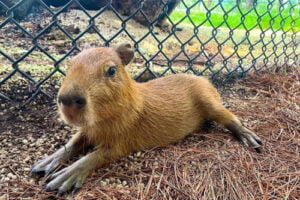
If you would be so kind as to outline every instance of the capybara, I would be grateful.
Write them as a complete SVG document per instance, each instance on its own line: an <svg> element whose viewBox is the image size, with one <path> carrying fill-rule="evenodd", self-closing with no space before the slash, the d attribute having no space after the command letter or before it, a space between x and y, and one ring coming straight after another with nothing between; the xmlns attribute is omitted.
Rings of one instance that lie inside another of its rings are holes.
<svg viewBox="0 0 300 200"><path fill-rule="evenodd" d="M135 82L130 76L124 67L132 60L134 53L129 44L123 44L116 48L103 47L99 48L91 48L83 51L71 60L66 76L58 93L57 101L60 114L65 122L76 127L78 131L67 144L50 156L36 163L31 170L33 174L41 172L48 174L60 165L89 146L94 146L93 151L78 160L71 165L49 176L50 182L46 185L46 190L57 190L61 193L69 190L73 187L78 188L82 185L88 175L94 170L132 152L169 144L179 140L200 127L205 120L212 120L223 125L233 133L244 145L259 149L262 143L260 138L242 125L238 118L223 106L220 102L220 97L217 91L207 79L193 75L183 74L175 74L142 83Z"/></svg>

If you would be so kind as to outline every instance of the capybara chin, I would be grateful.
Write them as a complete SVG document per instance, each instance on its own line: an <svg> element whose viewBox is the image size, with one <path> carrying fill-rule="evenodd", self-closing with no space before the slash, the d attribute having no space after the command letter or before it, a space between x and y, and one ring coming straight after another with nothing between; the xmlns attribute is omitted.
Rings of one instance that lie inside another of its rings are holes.
<svg viewBox="0 0 300 200"><path fill-rule="evenodd" d="M64 169L51 174L45 190L57 190L61 193L69 190L73 187L79 188L87 177L93 170L130 153L152 147L165 145L179 140L199 128L206 119L215 121L230 130L244 145L259 149L262 143L259 137L242 125L238 118L223 106L220 102L220 97L217 91L209 81L204 78L185 74L178 74L156 79L145 83L138 83L131 79L124 66L132 60L134 53L129 44L123 44L116 48L92 48L84 51L73 58L71 62L65 79L59 91L57 100L60 114L66 122L77 127L78 131L65 146L53 154L35 164L32 169L32 173L44 172L49 173L58 167L61 163L66 161L89 146L93 146L94 150Z"/></svg>

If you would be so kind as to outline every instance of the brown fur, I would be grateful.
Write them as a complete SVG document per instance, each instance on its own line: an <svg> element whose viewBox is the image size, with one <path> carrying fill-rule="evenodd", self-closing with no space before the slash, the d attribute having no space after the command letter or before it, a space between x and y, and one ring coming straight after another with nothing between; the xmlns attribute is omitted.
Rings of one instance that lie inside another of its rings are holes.
<svg viewBox="0 0 300 200"><path fill-rule="evenodd" d="M86 100L86 104L79 108L73 105L65 105L59 102L59 108L61 115L66 122L77 126L78 132L66 146L67 156L62 149L51 156L47 162L43 161L32 168L38 171L49 171L60 161L64 161L80 149L74 144L81 144L84 139L86 145L93 145L95 150L70 166L65 171L53 175L53 180L47 185L48 189L58 189L63 192L69 189L71 185L79 185L91 171L103 165L126 155L131 152L153 147L166 145L179 140L200 127L206 119L214 120L228 128L246 144L255 147L260 147L260 139L253 133L244 127L235 116L220 103L220 97L217 91L207 79L185 74L178 74L156 79L145 83L138 83L132 80L124 67L132 59L133 55L129 45L122 45L116 49L103 47L86 50L78 55L72 60L66 77L59 91L58 97L82 97ZM112 77L105 76L110 66L116 66L116 74ZM69 174L75 174L78 180L71 183L66 184ZM48 164L54 160L58 160L55 164Z"/></svg>

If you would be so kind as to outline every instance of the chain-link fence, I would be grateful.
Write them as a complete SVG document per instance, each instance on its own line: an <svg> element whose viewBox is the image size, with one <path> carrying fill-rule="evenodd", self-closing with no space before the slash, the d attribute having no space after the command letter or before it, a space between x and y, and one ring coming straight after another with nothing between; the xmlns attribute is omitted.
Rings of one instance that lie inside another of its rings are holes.
<svg viewBox="0 0 300 200"><path fill-rule="evenodd" d="M71 56L77 53L87 46L113 46L123 42L129 42L134 46L136 53L136 58L128 68L133 77L139 81L143 81L168 74L181 72L207 76L217 83L223 84L229 80L238 77L243 77L250 70L272 69L277 70L285 66L299 66L300 18L300 4L298 0L268 0L264 1L250 0L147 0L140 1L132 0L83 1L79 0L64 1L49 0L2 0L0 4L0 60L0 101L12 101L24 104L29 102L40 94L50 96L49 87L58 88L57 84L65 73L67 62ZM26 93L19 92L26 89Z"/></svg>

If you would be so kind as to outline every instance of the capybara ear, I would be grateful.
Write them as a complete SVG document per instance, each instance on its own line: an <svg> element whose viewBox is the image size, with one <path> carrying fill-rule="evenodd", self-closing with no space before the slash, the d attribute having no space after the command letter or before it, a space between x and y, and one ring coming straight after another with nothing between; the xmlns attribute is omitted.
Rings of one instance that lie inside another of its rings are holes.
<svg viewBox="0 0 300 200"><path fill-rule="evenodd" d="M117 47L116 51L121 59L122 63L125 66L126 65L133 59L134 55L133 49L132 49L130 44L128 43L124 43L126 44L122 44Z"/></svg>

